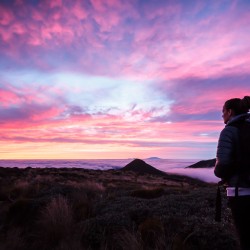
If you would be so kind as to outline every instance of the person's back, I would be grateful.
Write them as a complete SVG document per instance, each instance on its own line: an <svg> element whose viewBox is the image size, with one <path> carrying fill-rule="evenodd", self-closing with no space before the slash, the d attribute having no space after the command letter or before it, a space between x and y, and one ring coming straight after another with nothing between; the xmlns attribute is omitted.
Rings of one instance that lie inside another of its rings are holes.
<svg viewBox="0 0 250 250"><path fill-rule="evenodd" d="M236 163L235 164L236 168L235 170L238 177L238 183L236 183L237 186L246 187L250 187L250 114L246 114L248 115L242 115L240 118L229 124L227 125L237 128L237 133L238 143L237 141L235 152L236 152L235 159Z"/></svg>
<svg viewBox="0 0 250 250"><path fill-rule="evenodd" d="M223 114L222 116L226 125L224 129L221 132L218 143L215 169L214 171L216 176L220 178L228 185L227 190L227 195L229 200L229 204L232 211L232 215L240 238L242 249L246 250L250 250L250 171L250 114L248 113L250 108L250 97L248 95L242 99L236 98L226 101L223 107Z"/></svg>

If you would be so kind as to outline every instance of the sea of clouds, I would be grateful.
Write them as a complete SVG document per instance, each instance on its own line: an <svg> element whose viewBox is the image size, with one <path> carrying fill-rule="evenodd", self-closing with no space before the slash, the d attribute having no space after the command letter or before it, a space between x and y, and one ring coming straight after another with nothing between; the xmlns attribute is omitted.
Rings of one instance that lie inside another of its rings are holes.
<svg viewBox="0 0 250 250"><path fill-rule="evenodd" d="M0 160L0 166L5 167L13 167L24 168L28 167L39 168L79 168L101 170L116 169L120 169L133 160L134 159L91 159L87 160ZM218 177L214 177L213 168L185 168L191 165L199 161L200 160L196 160L174 159L166 159L150 158L148 159L144 159L145 162L158 169L165 172L184 175L192 177L208 182L215 183L219 181Z"/></svg>

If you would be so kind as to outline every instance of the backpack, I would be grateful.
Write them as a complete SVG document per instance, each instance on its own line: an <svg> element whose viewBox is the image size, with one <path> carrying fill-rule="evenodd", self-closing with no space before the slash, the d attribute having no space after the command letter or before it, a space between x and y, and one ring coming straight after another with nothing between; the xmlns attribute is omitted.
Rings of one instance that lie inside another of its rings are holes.
<svg viewBox="0 0 250 250"><path fill-rule="evenodd" d="M241 179L243 179L248 182L249 182L249 188L250 186L250 124L249 120L241 120L229 125L235 127L238 129L238 133L239 143L237 150L237 162L236 160L237 167L237 171Z"/></svg>

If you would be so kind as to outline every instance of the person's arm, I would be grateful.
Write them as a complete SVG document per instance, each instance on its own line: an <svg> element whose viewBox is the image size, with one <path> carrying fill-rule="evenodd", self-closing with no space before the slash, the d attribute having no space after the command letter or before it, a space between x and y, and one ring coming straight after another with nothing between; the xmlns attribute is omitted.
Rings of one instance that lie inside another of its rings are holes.
<svg viewBox="0 0 250 250"><path fill-rule="evenodd" d="M232 126L226 126L221 132L218 143L217 150L216 159L216 163L214 171L215 175L223 180L227 180L229 178L234 174L235 152L236 144L237 128Z"/></svg>

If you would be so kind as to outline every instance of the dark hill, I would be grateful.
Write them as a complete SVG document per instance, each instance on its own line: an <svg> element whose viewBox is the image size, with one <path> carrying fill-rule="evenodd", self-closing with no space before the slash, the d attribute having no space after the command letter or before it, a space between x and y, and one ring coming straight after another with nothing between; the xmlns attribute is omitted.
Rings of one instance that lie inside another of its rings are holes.
<svg viewBox="0 0 250 250"><path fill-rule="evenodd" d="M202 186L206 186L207 184L204 182L197 179L195 179L191 177L174 174L169 174L159 170L148 164L142 160L140 159L136 159L134 160L119 170L124 171L131 171L141 175L145 175L149 174L163 177L164 178L167 180L169 180L177 182L185 182L193 185L194 184Z"/></svg>
<svg viewBox="0 0 250 250"><path fill-rule="evenodd" d="M216 160L217 159L211 159L209 160L203 160L191 165L185 168L211 168L215 166Z"/></svg>
<svg viewBox="0 0 250 250"><path fill-rule="evenodd" d="M134 159L133 161L129 163L121 169L124 171L131 171L136 172L140 174L148 174L157 175L166 176L166 173L163 172L146 163L146 162L140 159Z"/></svg>

